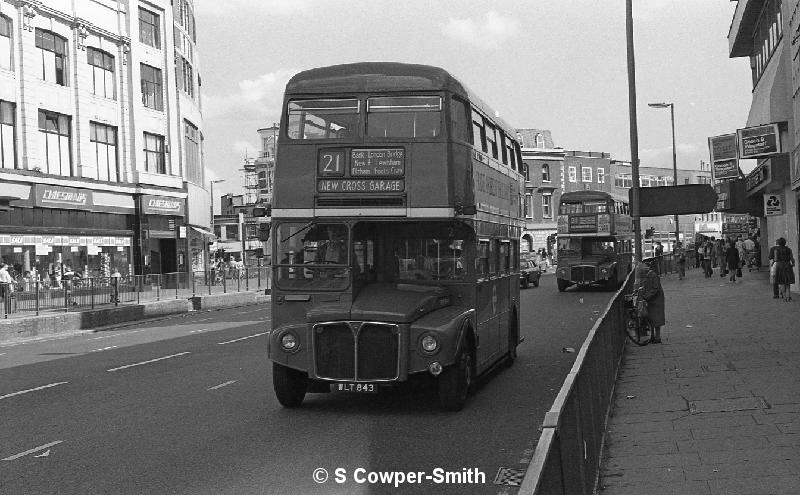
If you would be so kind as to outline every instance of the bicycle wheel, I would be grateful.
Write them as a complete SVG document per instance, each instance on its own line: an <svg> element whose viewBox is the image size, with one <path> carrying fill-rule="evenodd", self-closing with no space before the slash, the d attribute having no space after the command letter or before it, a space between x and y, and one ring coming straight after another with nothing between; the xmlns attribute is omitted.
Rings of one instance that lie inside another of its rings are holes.
<svg viewBox="0 0 800 495"><path fill-rule="evenodd" d="M641 346L647 345L651 340L653 332L652 326L648 320L643 318L634 317L626 319L626 336L635 344Z"/></svg>

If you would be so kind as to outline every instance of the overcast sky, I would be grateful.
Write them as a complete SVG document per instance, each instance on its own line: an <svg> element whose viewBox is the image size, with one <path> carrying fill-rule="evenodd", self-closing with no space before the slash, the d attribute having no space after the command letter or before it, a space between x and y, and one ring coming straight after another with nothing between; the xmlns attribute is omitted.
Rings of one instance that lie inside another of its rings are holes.
<svg viewBox="0 0 800 495"><path fill-rule="evenodd" d="M279 121L281 101L286 82L295 72L321 66L362 61L392 61L435 65L447 69L516 127L550 129L556 146L574 150L610 152L615 159L630 160L630 153L624 0L195 0L202 85L206 163L214 176L226 179L214 191L243 193L241 169L245 156L255 156L259 148L257 129ZM721 0L635 0L634 21L639 142L641 166L672 166L669 110L648 108L647 102L674 102L678 169L697 169L701 160L708 162L707 137L744 128L751 99L750 64L746 58L729 59L727 36L736 2Z"/></svg>

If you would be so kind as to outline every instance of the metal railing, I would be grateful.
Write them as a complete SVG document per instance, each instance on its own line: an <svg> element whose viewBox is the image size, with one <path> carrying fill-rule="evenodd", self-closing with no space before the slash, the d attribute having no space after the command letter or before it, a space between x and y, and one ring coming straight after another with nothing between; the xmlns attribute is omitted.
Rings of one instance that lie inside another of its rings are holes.
<svg viewBox="0 0 800 495"><path fill-rule="evenodd" d="M551 495L590 495L594 493L599 473L602 448L617 376L625 348L625 332L624 295L633 291L634 273L630 272L622 288L615 295L600 318L596 321L579 352L575 362L542 424L542 432L532 459L518 493L528 495L534 494ZM661 274L670 273L678 269L670 253L660 258ZM686 270L695 268L694 257L687 253ZM658 257L642 260L654 266L659 263Z"/></svg>
<svg viewBox="0 0 800 495"><path fill-rule="evenodd" d="M76 278L69 280L22 280L11 283L0 283L0 313L5 318L15 315L38 315L43 311L80 311L105 306L184 298L202 295L269 289L271 281L271 267L266 266L218 271L214 269L189 273L183 272L129 276Z"/></svg>

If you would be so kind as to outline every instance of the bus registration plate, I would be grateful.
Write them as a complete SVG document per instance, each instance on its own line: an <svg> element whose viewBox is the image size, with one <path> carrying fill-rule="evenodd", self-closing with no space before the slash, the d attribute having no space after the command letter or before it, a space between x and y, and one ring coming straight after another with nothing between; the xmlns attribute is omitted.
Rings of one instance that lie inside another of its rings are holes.
<svg viewBox="0 0 800 495"><path fill-rule="evenodd" d="M367 383L349 382L343 383L339 382L341 383L336 383L331 386L334 392L366 393L378 393L378 386L374 383Z"/></svg>

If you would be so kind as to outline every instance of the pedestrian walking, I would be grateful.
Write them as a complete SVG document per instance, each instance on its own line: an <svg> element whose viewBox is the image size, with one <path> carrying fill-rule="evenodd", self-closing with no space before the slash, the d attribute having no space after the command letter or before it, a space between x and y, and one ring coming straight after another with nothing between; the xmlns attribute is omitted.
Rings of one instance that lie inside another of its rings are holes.
<svg viewBox="0 0 800 495"><path fill-rule="evenodd" d="M679 280L683 280L685 278L686 264L686 251L681 241L677 241L673 250L673 259L676 260L676 264L678 272Z"/></svg>
<svg viewBox="0 0 800 495"><path fill-rule="evenodd" d="M774 282L774 286L780 287L778 295L774 295L775 298L780 297L787 302L792 300L790 289L791 285L795 283L794 268L795 262L792 250L786 246L786 239L782 237L776 240L776 245L770 250L770 257L771 267L775 266Z"/></svg>
<svg viewBox="0 0 800 495"><path fill-rule="evenodd" d="M664 249L663 244L659 241L657 241L655 247L654 252L656 260L656 270L659 275L664 274L663 267L663 257Z"/></svg>
<svg viewBox="0 0 800 495"><path fill-rule="evenodd" d="M703 260L703 248L705 241L705 236L697 236L695 243L695 268L701 268Z"/></svg>
<svg viewBox="0 0 800 495"><path fill-rule="evenodd" d="M640 262L637 266L635 271L634 288L641 289L642 296L647 302L648 319L649 319L654 328L652 343L661 343L661 328L665 323L665 296L661 284L659 275L646 263Z"/></svg>
<svg viewBox="0 0 800 495"><path fill-rule="evenodd" d="M726 246L724 239L718 239L714 244L714 260L720 271L720 277L724 277L727 273L727 265L726 261L727 257Z"/></svg>
<svg viewBox="0 0 800 495"><path fill-rule="evenodd" d="M3 308L3 314L10 314L10 303L11 295L13 292L13 279L8 271L9 267L6 263L0 263L0 302L2 302Z"/></svg>
<svg viewBox="0 0 800 495"><path fill-rule="evenodd" d="M706 278L710 278L713 273L712 267L713 253L714 247L711 239L707 238L706 239L703 244L702 250L702 254L704 274Z"/></svg>
<svg viewBox="0 0 800 495"><path fill-rule="evenodd" d="M725 259L727 267L730 272L729 280L734 283L736 282L737 271L740 270L740 261L739 252L735 246L735 245L728 241L726 243Z"/></svg>

